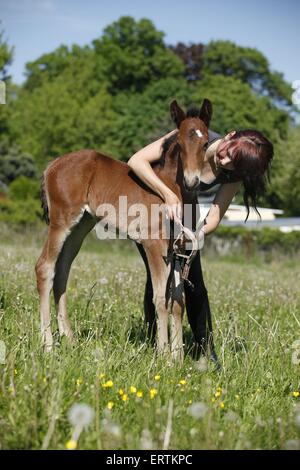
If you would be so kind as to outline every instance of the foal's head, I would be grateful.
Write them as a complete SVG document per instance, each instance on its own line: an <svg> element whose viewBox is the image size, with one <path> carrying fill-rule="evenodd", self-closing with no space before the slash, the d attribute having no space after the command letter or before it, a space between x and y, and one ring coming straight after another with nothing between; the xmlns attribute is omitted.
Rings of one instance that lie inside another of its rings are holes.
<svg viewBox="0 0 300 470"><path fill-rule="evenodd" d="M181 158L184 176L184 184L187 190L192 191L197 188L200 182L200 178L204 162L205 153L208 145L208 128L212 115L212 103L205 98L200 109L192 108L185 114L174 99L170 106L171 117L179 129L177 139L178 144L181 150Z"/></svg>

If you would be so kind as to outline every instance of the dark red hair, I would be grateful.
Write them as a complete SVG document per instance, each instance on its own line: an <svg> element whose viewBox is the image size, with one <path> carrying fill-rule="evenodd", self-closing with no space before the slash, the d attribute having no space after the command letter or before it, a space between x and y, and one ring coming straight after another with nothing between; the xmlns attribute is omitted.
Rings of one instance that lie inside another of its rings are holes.
<svg viewBox="0 0 300 470"><path fill-rule="evenodd" d="M233 175L235 179L243 181L244 191L243 198L247 211L247 216L245 221L248 219L250 202L260 217L260 215L257 209L257 198L265 192L266 188L266 184L269 180L269 171L274 152L272 143L258 131L248 129L246 130L238 131L231 137L228 148L228 154L234 166Z"/></svg>

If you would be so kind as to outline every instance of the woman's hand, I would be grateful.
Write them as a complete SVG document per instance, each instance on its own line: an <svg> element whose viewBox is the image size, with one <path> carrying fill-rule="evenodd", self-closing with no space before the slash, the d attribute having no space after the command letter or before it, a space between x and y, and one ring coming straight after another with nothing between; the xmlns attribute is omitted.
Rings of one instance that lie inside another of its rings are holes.
<svg viewBox="0 0 300 470"><path fill-rule="evenodd" d="M173 220L178 223L179 221L181 224L182 218L182 207L181 202L177 196L176 195L176 194L171 191L170 191L164 197L166 209L166 215L168 219Z"/></svg>

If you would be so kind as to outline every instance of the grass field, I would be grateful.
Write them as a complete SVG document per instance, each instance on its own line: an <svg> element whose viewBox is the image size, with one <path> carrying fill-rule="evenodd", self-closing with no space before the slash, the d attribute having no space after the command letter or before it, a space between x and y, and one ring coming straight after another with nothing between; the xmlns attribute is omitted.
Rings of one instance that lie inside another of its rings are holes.
<svg viewBox="0 0 300 470"><path fill-rule="evenodd" d="M7 232L0 243L0 338L6 345L6 362L0 366L0 448L5 449L63 449L74 446L71 438L75 428L69 421L68 412L74 404L88 404L95 413L91 424L81 432L77 445L78 449L161 449L165 446L170 449L265 449L300 448L300 367L294 342L300 339L299 287L300 281L299 260L288 260L270 264L203 258L204 272L214 318L215 341L223 371L219 373L203 360L196 362L189 353L193 338L186 320L184 328L186 353L183 366L174 365L168 357L155 359L152 347L146 343L142 315L142 300L145 276L142 261L128 242L107 245L89 241L74 263L70 282L68 301L70 317L77 340L75 347L70 347L65 340L60 343L54 314L52 327L55 332L56 346L54 354L44 355L40 342L38 306L33 267L41 245L28 235L11 236Z"/></svg>

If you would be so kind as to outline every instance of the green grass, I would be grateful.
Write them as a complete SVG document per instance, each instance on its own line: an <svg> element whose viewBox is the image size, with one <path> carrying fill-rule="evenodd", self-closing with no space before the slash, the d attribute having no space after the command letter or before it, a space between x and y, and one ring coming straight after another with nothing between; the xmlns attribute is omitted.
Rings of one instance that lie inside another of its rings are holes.
<svg viewBox="0 0 300 470"><path fill-rule="evenodd" d="M299 409L300 399L293 396L292 392L299 390L300 365L292 364L293 342L300 339L299 290L300 273L296 261L288 260L270 264L227 261L204 257L203 266L214 319L215 340L223 371L217 374L209 363L207 370L199 370L199 363L189 354L192 338L186 319L184 327L186 352L183 366L174 365L169 357L156 358L153 349L145 340L142 307L145 274L141 259L128 242L117 242L113 245L91 241L84 247L74 264L69 287L68 303L70 317L77 341L74 348L59 339L54 314L52 326L57 344L53 354L44 355L40 342L38 306L33 267L40 250L40 243L27 234L6 236L0 247L0 340L5 342L7 350L6 363L0 366L0 449L64 449L73 431L68 419L68 411L74 403L87 403L95 412L95 418L89 428L81 433L78 444L79 449L119 449L162 448L165 435L169 405L173 403L170 449L276 449L299 445L300 431L295 422L295 410ZM189 405L198 401L207 406L205 417L198 419L188 413ZM140 400L129 392L131 385L144 393ZM121 387L130 398L123 402L117 393ZM113 388L102 388L102 382L113 380ZM151 388L157 388L157 394L152 400L148 394ZM107 410L108 401L115 402L112 411ZM222 389L221 396L214 397L218 387ZM153 380L156 374L160 375L160 381ZM186 380L186 385L180 385L179 380Z"/></svg>

